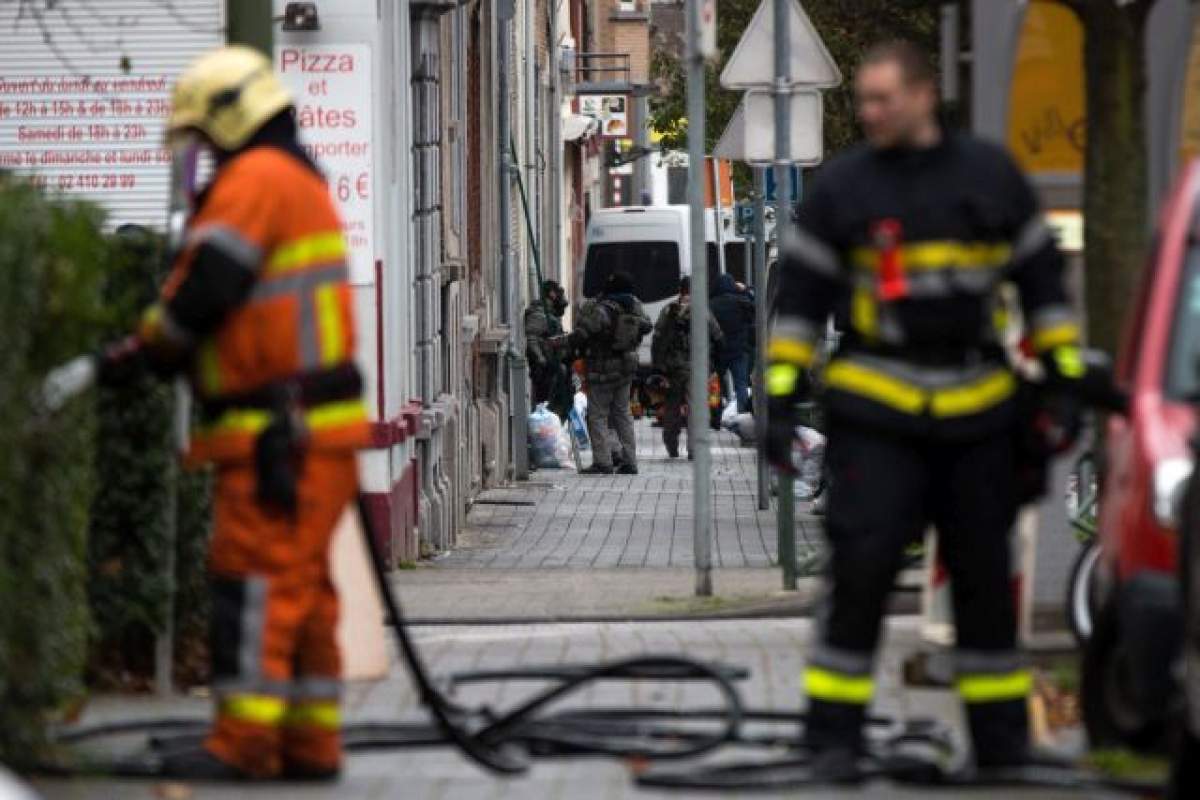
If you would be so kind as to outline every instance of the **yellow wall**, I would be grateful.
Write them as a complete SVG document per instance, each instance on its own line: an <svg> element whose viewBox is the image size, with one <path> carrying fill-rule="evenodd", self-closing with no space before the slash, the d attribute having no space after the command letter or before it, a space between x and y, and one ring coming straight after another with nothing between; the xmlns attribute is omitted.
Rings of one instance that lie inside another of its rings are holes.
<svg viewBox="0 0 1200 800"><path fill-rule="evenodd" d="M1182 101L1183 111L1181 115L1180 164L1185 164L1192 159L1200 156L1200 14L1194 20Z"/></svg>
<svg viewBox="0 0 1200 800"><path fill-rule="evenodd" d="M1085 139L1085 104L1081 25L1071 11L1051 0L1035 0L1029 5L1023 21L1009 103L1008 145L1023 168L1031 173L1048 172L1082 174Z"/></svg>

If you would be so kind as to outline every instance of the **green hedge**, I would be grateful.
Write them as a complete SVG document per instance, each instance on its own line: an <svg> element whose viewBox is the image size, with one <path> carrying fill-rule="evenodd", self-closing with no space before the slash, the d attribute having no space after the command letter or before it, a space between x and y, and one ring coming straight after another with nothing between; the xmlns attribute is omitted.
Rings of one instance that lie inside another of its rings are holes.
<svg viewBox="0 0 1200 800"><path fill-rule="evenodd" d="M51 421L40 416L34 397L47 370L95 346L107 317L100 296L109 247L100 230L101 213L84 204L50 202L27 185L0 174L0 611L0 761L20 763L44 745L43 722L46 714L80 694L88 627L85 594L85 545L93 486L92 441L95 424L92 404L85 399L72 403Z"/></svg>
<svg viewBox="0 0 1200 800"><path fill-rule="evenodd" d="M0 173L0 762L19 763L36 756L45 745L45 721L84 693L83 675L102 687L141 688L153 673L154 646L174 593L177 675L186 683L204 678L208 600L203 569L210 515L210 481L205 473L181 474L176 467L169 431L173 414L172 390L147 376L121 388L104 388L74 401L52 418L40 413L34 400L45 374L53 367L129 330L161 280L161 241L145 230L106 236L101 232L102 213L93 206L47 199L27 185ZM176 521L174 549L169 538L171 515Z"/></svg>
<svg viewBox="0 0 1200 800"><path fill-rule="evenodd" d="M203 651L207 606L203 567L208 525L208 482L205 474L184 475L178 470L171 436L174 407L172 387L147 374L127 385L102 389L97 393L98 431L95 460L99 480L92 511L88 552L91 573L88 588L94 625L89 670L92 683L101 687L142 688L153 674L155 638L165 630L166 616L174 598L176 636L185 670L181 677L187 682L197 679L197 650ZM105 283L105 304L111 315L106 338L116 338L134 327L141 312L154 297L162 277L162 238L133 226L118 230Z"/></svg>

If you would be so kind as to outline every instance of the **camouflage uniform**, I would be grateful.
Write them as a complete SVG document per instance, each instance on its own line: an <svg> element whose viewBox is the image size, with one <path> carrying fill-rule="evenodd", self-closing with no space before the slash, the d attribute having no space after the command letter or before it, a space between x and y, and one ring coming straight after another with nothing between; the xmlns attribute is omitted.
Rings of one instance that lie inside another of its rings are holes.
<svg viewBox="0 0 1200 800"><path fill-rule="evenodd" d="M594 465L606 469L613 467L610 424L614 427L623 452L623 466L635 469L637 464L635 436L630 405L630 393L638 362L636 347L626 352L615 352L612 345L613 311L606 301L615 302L625 307L626 311L641 318L643 335L650 332L652 325L639 300L631 294L601 296L584 304L577 315L575 328L570 335L571 345L584 352L588 400L587 421L593 448Z"/></svg>
<svg viewBox="0 0 1200 800"><path fill-rule="evenodd" d="M526 339L526 352L529 363L533 406L547 401L553 410L563 416L557 406L558 384L567 379L562 361L566 351L561 320L550 311L546 304L539 302L528 306L524 316L524 328Z"/></svg>
<svg viewBox="0 0 1200 800"><path fill-rule="evenodd" d="M670 457L677 457L679 439L684 423L683 409L688 402L688 390L691 372L690 351L690 303L683 303L678 300L668 305L660 314L655 326L651 349L653 366L667 376L668 385L662 411L663 431L663 441ZM723 340L722 331L714 318L709 315L710 357Z"/></svg>

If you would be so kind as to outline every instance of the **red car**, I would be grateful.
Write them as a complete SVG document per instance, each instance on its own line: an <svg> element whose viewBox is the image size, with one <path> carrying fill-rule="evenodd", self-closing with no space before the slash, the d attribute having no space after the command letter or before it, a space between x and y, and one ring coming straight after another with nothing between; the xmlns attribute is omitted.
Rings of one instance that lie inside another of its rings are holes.
<svg viewBox="0 0 1200 800"><path fill-rule="evenodd" d="M1117 364L1117 382L1129 396L1128 414L1109 418L1099 509L1099 530L1103 559L1097 579L1095 628L1086 648L1083 669L1083 710L1092 746L1122 744L1147 748L1161 745L1178 684L1175 674L1182 637L1182 614L1177 567L1178 519L1192 468L1191 438L1196 425L1196 402L1200 401L1200 216L1200 161L1188 167L1164 208Z"/></svg>

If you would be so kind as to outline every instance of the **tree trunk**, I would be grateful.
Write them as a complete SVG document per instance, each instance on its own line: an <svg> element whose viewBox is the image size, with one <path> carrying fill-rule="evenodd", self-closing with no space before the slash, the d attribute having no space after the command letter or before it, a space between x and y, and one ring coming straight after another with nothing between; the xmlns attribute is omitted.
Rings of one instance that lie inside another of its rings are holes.
<svg viewBox="0 0 1200 800"><path fill-rule="evenodd" d="M1120 7L1111 0L1083 0L1072 5L1081 17L1085 32L1084 54L1087 96L1087 137L1085 163L1084 234L1086 260L1085 293L1088 320L1087 335L1089 344L1114 354L1134 295L1147 235L1147 148L1144 106L1147 82L1145 68L1145 26L1152 0L1142 0Z"/></svg>

